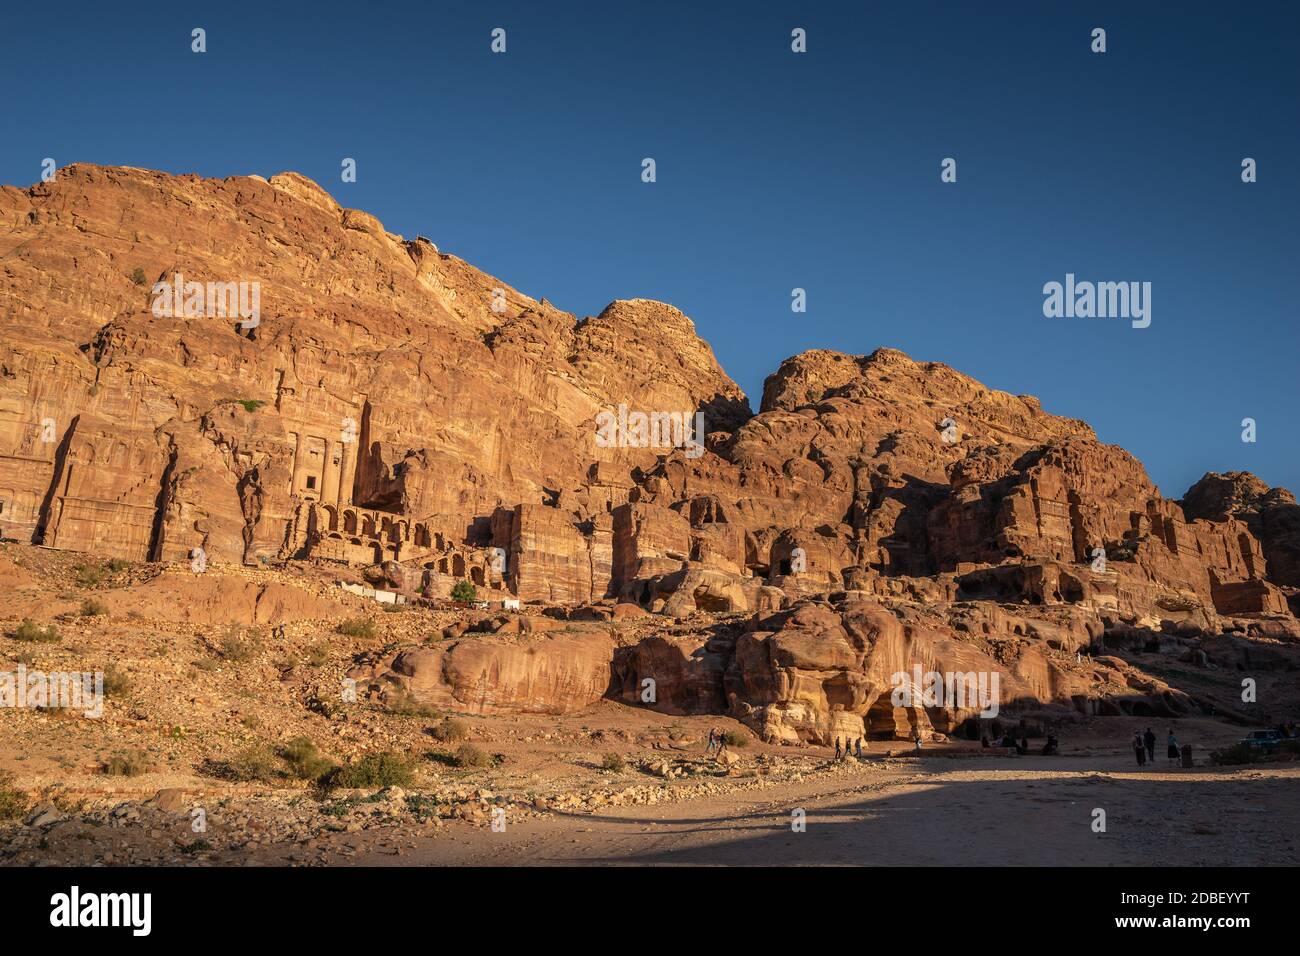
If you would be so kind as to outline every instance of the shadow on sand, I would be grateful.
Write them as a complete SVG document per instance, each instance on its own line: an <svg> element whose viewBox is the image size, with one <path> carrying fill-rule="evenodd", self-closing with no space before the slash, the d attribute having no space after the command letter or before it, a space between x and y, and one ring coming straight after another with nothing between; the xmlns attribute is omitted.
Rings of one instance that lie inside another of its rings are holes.
<svg viewBox="0 0 1300 956"><path fill-rule="evenodd" d="M659 816L616 814L579 817L591 830L590 845L517 863L636 865L1023 865L1048 866L1167 865L1283 865L1300 860L1300 789L1295 778L1272 778L1245 771L1160 777L1108 770L1104 773L1052 773L1070 768L1048 761L1006 772L1006 780L923 768L910 785L883 787L877 793L809 796L805 806L806 831L792 831L792 807L769 801L760 809L709 816L691 815L691 804L680 805L681 817L670 808ZM1105 811L1106 832L1094 832L1095 809ZM1050 774L1027 779L1020 770Z"/></svg>

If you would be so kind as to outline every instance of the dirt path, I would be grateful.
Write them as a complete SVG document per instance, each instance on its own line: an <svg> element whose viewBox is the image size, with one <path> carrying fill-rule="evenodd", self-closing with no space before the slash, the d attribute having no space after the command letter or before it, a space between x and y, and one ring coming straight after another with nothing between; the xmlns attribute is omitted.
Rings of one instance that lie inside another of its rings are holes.
<svg viewBox="0 0 1300 956"><path fill-rule="evenodd" d="M466 828L418 839L399 855L352 841L357 853L348 862L369 865L876 865L1293 865L1300 861L1300 769L1272 770L1135 772L1117 757L1035 761L1024 758L982 762L978 770L953 768L951 760L924 761L914 770L890 770L850 784L808 780L757 793L728 794L662 806L613 808L595 815L557 815L493 831L486 827ZM790 812L798 806L806 810L806 832L793 832ZM1093 832L1093 810L1106 812L1106 833Z"/></svg>

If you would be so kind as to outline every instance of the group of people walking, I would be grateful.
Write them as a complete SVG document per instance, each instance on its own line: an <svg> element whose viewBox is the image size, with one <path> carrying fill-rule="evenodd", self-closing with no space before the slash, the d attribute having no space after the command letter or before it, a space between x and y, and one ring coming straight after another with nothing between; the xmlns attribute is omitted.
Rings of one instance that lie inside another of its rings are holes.
<svg viewBox="0 0 1300 956"><path fill-rule="evenodd" d="M1145 766L1149 760L1154 765L1157 737L1149 726L1144 733L1135 731L1131 743L1138 766ZM852 757L859 759L863 758L863 741L862 737L841 739L838 735L835 739L835 761L839 762ZM720 758L727 750L726 734L717 728L710 728L706 752ZM1182 752L1172 726L1167 732L1166 745L1167 759L1169 763L1179 762ZM1029 749L1028 741L1024 734L1019 742L1009 731L1001 740L1001 746L1014 749L1021 755L1027 754ZM1059 743L1055 734L1048 734L1046 743L1042 751L1043 755L1055 755L1059 753ZM990 747L989 737L984 736L982 740L983 747ZM920 748L920 737L916 741L918 751Z"/></svg>
<svg viewBox="0 0 1300 956"><path fill-rule="evenodd" d="M841 747L841 738L835 737L835 760L840 761L844 760L851 756L861 759L863 757L862 742L861 736L853 740L845 738Z"/></svg>
<svg viewBox="0 0 1300 956"><path fill-rule="evenodd" d="M1135 731L1131 744L1138 766L1145 766L1148 760L1154 764L1157 737L1149 726L1144 733ZM1168 729L1167 740L1167 760L1171 763L1180 760L1181 749L1172 727Z"/></svg>

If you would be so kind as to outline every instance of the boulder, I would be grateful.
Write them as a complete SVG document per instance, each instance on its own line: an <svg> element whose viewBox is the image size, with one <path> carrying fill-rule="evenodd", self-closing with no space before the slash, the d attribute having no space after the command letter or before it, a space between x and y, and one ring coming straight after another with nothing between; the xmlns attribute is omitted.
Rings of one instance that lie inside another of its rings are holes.
<svg viewBox="0 0 1300 956"><path fill-rule="evenodd" d="M599 701L609 689L614 642L605 629L566 630L505 636L498 634L462 638L432 647L408 647L373 665L354 669L348 676L370 683L383 697L407 697L426 705L450 711L483 714L512 713L566 714L581 711Z"/></svg>

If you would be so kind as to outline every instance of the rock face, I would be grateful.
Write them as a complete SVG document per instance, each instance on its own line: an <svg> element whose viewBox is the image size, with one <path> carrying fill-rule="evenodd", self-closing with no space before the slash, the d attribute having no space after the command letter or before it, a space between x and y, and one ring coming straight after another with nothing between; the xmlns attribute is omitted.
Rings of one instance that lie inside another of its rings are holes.
<svg viewBox="0 0 1300 956"><path fill-rule="evenodd" d="M164 574L151 581L127 590L106 592L101 599L111 612L124 615L132 611L153 618L198 623L276 624L286 620L325 619L347 613L348 606L327 597L310 595L298 588L274 582L262 583L243 580L204 578L186 572Z"/></svg>
<svg viewBox="0 0 1300 956"><path fill-rule="evenodd" d="M593 628L570 633L496 634L448 642L432 647L406 648L376 665L352 671L350 677L373 682L383 695L409 695L422 703L457 711L484 714L509 713L564 714L583 710L600 700L609 689L614 640L603 630Z"/></svg>
<svg viewBox="0 0 1300 956"><path fill-rule="evenodd" d="M211 561L274 561L297 553L364 562L394 558L487 571L494 510L523 504L555 507L566 523L522 521L521 545L579 565L610 544L587 528L634 470L654 465L655 449L596 445L594 418L618 406L691 415L702 410L711 427L732 428L749 416L748 404L683 314L669 306L642 300L614 303L597 318L582 320L519 293L428 243L392 235L371 215L342 208L318 186L295 174L210 180L131 169L76 165L59 170L53 182L0 191L0 221L4 228L0 305L6 328L0 358L0 519L9 537L135 559L177 560L201 546ZM245 283L258 291L256 324L209 283ZM554 598L589 599L592 583L573 577ZM179 316L167 289L179 274L184 292Z"/></svg>
<svg viewBox="0 0 1300 956"><path fill-rule="evenodd" d="M583 320L520 293L419 237L407 241L297 174L215 180L79 164L34 187L1 189L0 528L12 539L135 559L275 564L293 558L366 565L379 586L444 598L459 579L525 602L573 605L620 602L684 621L695 615L747 615L754 625L740 635L668 639L617 652L600 637L575 643L555 636L524 649L495 634L391 660L385 674L415 693L482 709L569 710L605 692L604 678L625 698L654 670L666 709L729 709L775 739L824 739L839 732L949 726L968 715L889 711L880 703L889 669L922 660L968 670L1001 668L1018 698L1081 708L1106 706L1042 660L1042 644L1060 648L1126 628L1300 636L1292 610L1300 583L1300 512L1290 494L1244 474L1206 475L1180 502L1162 498L1136 458L1098 440L1086 423L1045 413L1035 398L994 391L950 368L885 349L859 356L816 350L787 359L767 381L757 415L680 310L643 299L616 302ZM1026 646L993 651L970 636L992 628ZM964 606L985 608L975 630ZM1034 609L1017 621L997 607Z"/></svg>
<svg viewBox="0 0 1300 956"><path fill-rule="evenodd" d="M1012 611L984 601L943 604L871 599L851 593L832 603L808 599L776 613L756 615L743 625L690 636L655 636L619 650L614 657L612 697L671 714L726 713L751 725L766 741L831 745L839 739L931 739L937 735L976 737L1016 726L1020 720L1059 720L1071 715L1176 718L1227 710L1150 676L1104 652L1134 648L1175 656L1212 655L1216 666L1234 669L1248 659L1252 668L1286 668L1286 654L1273 661L1242 638L1215 638L1189 650L1179 637L1121 623L1119 618L1067 603ZM656 700L643 696L652 681Z"/></svg>
<svg viewBox="0 0 1300 956"><path fill-rule="evenodd" d="M1240 520L1260 543L1269 571L1269 579L1278 584L1300 589L1300 508L1291 492L1284 488L1272 488L1251 474L1244 472L1230 472L1226 474L1208 473L1188 490L1181 503L1187 518L1218 522Z"/></svg>

